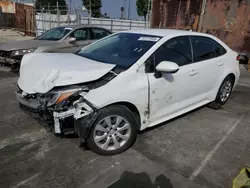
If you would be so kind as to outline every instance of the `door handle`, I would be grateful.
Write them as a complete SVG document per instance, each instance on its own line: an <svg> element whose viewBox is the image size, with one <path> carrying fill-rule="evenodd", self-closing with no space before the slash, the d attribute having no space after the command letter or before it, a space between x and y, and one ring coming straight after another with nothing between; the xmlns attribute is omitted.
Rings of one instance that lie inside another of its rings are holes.
<svg viewBox="0 0 250 188"><path fill-rule="evenodd" d="M225 62L219 61L218 64L218 66L222 66L224 63Z"/></svg>
<svg viewBox="0 0 250 188"><path fill-rule="evenodd" d="M193 69L193 71L192 69L189 73L190 76L193 76L199 73L197 71Z"/></svg>

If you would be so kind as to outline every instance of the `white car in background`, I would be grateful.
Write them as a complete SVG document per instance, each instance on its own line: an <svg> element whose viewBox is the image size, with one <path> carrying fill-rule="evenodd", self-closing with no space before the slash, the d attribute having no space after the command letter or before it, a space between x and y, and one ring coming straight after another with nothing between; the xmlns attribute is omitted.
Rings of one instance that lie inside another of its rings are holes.
<svg viewBox="0 0 250 188"><path fill-rule="evenodd" d="M118 32L96 42L80 50L74 54L31 54L24 56L21 64L20 75L18 82L19 89L16 95L22 106L36 112L45 120L50 120L52 124L52 130L56 133L61 133L65 134L70 131L77 133L83 143L87 143L88 147L98 154L105 155L117 154L126 150L133 144L137 136L137 132L166 121L204 105L213 104L219 107L226 103L239 78L240 73L237 53L232 50L220 40L213 36L205 34L187 31L158 29L131 31Z"/></svg>

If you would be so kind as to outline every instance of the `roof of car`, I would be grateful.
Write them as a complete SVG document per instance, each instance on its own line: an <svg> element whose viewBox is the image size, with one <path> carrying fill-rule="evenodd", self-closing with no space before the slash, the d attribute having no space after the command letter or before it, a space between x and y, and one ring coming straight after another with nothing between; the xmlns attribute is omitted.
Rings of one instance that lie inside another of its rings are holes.
<svg viewBox="0 0 250 188"><path fill-rule="evenodd" d="M124 32L135 33L149 35L151 35L163 37L169 36L167 37L173 37L183 35L194 35L203 36L207 36L211 37L211 35L203 33L196 32L192 31L183 30L169 29L142 29L144 30L140 29L142 30L136 30L122 31Z"/></svg>
<svg viewBox="0 0 250 188"><path fill-rule="evenodd" d="M64 27L76 29L79 28L87 28L85 27L92 28L99 28L106 29L106 28L95 26L84 24L80 24L82 25L70 25L58 26L60 27Z"/></svg>

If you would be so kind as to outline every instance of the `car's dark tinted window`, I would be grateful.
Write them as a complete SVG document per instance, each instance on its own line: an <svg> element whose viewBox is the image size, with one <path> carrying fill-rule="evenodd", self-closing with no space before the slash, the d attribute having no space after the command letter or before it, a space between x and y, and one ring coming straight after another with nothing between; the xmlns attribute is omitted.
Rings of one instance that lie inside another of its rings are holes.
<svg viewBox="0 0 250 188"><path fill-rule="evenodd" d="M214 40L207 37L196 36L192 36L191 38L194 55L194 62L197 62L206 60L218 57L225 54L226 52L226 50L218 43Z"/></svg>
<svg viewBox="0 0 250 188"><path fill-rule="evenodd" d="M89 34L89 29L87 28L80 28L82 29L78 29L74 31L70 34L70 37L72 37L76 38L77 41L82 41L90 39Z"/></svg>
<svg viewBox="0 0 250 188"><path fill-rule="evenodd" d="M117 65L115 66L126 70L131 66L139 59L154 45L162 38L160 36L144 35L145 34L129 33L124 32L122 33L118 33L111 35L96 42L91 44L77 52L76 54L86 58L104 63Z"/></svg>
<svg viewBox="0 0 250 188"><path fill-rule="evenodd" d="M153 57L154 59L154 63L155 63L154 67L156 67L160 62L165 61L169 61L177 63L179 66L183 66L191 63L192 61L192 57L190 41L188 36L184 36L182 37L178 37L171 39L158 48L155 52L151 58Z"/></svg>
<svg viewBox="0 0 250 188"><path fill-rule="evenodd" d="M98 28L92 28L91 31L91 38L95 40L97 40L105 37L111 34L111 33L106 30Z"/></svg>
<svg viewBox="0 0 250 188"><path fill-rule="evenodd" d="M216 57L214 42L210 39L206 37L194 36L191 37L192 41L192 45L194 54L194 62L202 61L205 60L210 59Z"/></svg>
<svg viewBox="0 0 250 188"><path fill-rule="evenodd" d="M213 41L215 46L215 49L216 57L222 56L223 55L227 52L225 48L223 48L220 44L215 41Z"/></svg>

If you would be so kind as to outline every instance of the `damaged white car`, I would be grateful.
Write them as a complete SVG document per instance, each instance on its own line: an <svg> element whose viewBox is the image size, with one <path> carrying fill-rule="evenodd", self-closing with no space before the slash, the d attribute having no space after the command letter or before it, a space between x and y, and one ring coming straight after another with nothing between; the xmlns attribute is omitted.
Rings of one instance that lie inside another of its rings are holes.
<svg viewBox="0 0 250 188"><path fill-rule="evenodd" d="M102 155L112 155L125 151L133 144L139 131L166 121L208 103L219 106L226 103L239 78L239 67L236 53L218 39L209 35L187 31L171 30L154 30L129 31L113 34L90 45L73 54L31 54L24 56L21 64L20 75L18 82L19 89L16 95L22 106L37 113L45 120L52 123L54 133L65 133L72 132L78 134L82 142L87 143L87 146L95 152Z"/></svg>

